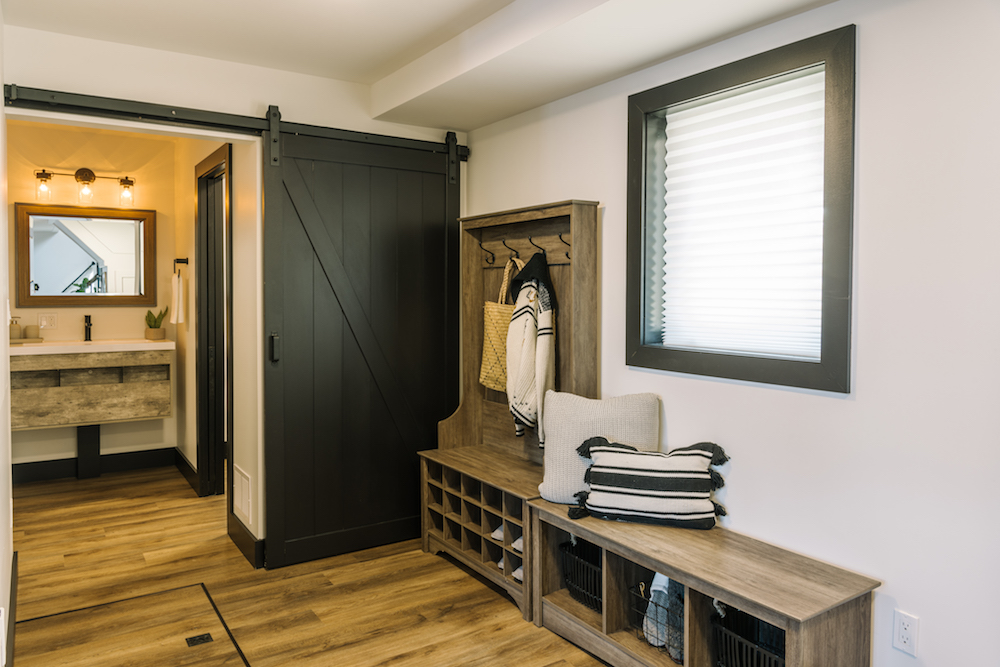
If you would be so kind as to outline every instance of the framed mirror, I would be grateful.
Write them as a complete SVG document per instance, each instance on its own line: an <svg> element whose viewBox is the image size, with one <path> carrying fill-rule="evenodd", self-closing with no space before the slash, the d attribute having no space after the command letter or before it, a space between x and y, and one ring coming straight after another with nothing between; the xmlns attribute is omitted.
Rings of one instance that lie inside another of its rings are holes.
<svg viewBox="0 0 1000 667"><path fill-rule="evenodd" d="M73 306L156 306L156 254L155 211L16 203L15 210L16 305L20 307Z"/></svg>

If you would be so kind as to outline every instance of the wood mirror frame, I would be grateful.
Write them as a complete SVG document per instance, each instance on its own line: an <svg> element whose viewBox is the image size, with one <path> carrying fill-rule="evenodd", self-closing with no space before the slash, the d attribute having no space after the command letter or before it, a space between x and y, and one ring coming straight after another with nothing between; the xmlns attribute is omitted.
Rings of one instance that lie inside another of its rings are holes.
<svg viewBox="0 0 1000 667"><path fill-rule="evenodd" d="M133 306L156 306L156 211L148 210L15 203L15 259L16 307ZM142 220L143 240L142 293L133 295L96 295L92 294L44 295L32 295L30 288L31 278L30 255L30 221L32 216L50 216Z"/></svg>

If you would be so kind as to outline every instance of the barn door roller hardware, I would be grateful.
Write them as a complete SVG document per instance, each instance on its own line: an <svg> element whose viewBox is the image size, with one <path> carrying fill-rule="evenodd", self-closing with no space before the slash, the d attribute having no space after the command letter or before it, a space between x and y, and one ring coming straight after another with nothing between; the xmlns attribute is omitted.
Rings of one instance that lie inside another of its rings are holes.
<svg viewBox="0 0 1000 667"><path fill-rule="evenodd" d="M270 139L270 162L271 166L280 166L280 121L281 115L277 105L269 105L268 115Z"/></svg>

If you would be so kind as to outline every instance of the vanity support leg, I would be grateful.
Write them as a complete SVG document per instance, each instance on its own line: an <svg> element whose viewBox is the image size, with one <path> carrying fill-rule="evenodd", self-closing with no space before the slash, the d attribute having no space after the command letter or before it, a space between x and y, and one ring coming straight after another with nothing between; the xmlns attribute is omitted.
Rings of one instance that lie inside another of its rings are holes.
<svg viewBox="0 0 1000 667"><path fill-rule="evenodd" d="M77 426L77 475L78 479L97 477L101 475L100 456L100 425Z"/></svg>

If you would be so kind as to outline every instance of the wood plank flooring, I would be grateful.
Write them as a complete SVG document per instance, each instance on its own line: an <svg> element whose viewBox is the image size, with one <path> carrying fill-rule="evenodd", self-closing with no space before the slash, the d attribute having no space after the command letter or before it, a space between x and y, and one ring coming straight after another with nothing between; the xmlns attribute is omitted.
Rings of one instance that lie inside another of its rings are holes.
<svg viewBox="0 0 1000 667"><path fill-rule="evenodd" d="M518 608L501 592L444 557L422 553L417 540L270 571L252 569L226 535L224 497L197 498L176 468L108 474L96 479L32 483L14 486L14 545L19 554L18 624L15 645L17 664L27 664L36 647L65 638L67 628L53 618L46 626L50 637L28 632L29 620L203 584L251 667L417 665L451 666L596 667L605 664L555 635L522 620ZM51 662L34 664L108 665L107 661L84 660L80 651L70 663ZM94 638L109 629L92 613ZM153 658L132 660L135 665L176 663ZM111 630L119 635L130 630L116 624ZM88 636L85 626L75 637Z"/></svg>
<svg viewBox="0 0 1000 667"><path fill-rule="evenodd" d="M22 622L17 625L17 667L49 667L56 665L100 664L109 667L127 667L135 665L169 665L173 667L196 665L207 667L246 667L203 586L189 586L173 590ZM208 641L190 646L187 639L206 635Z"/></svg>

